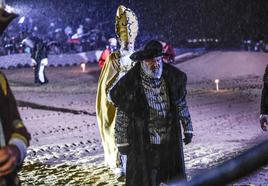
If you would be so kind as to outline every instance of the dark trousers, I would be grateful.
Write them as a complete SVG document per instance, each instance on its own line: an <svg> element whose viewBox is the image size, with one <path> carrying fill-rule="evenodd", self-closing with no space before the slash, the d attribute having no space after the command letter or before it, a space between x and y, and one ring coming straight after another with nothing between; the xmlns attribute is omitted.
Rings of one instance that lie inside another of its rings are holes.
<svg viewBox="0 0 268 186"><path fill-rule="evenodd" d="M151 154L150 163L150 177L152 186L159 186L160 183L166 181L167 181L165 177L166 177L164 173L165 167L162 162L163 162L164 158L166 158L165 155L166 153L164 148L163 145L159 144L152 144L150 150L150 156Z"/></svg>
<svg viewBox="0 0 268 186"><path fill-rule="evenodd" d="M15 174L10 174L6 176L2 177L0 177L0 186L20 186L21 184L17 174L13 173Z"/></svg>

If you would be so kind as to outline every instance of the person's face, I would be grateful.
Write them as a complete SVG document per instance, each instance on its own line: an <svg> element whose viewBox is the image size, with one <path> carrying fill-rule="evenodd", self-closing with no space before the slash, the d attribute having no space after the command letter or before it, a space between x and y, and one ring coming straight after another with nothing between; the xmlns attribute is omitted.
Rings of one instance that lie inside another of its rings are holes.
<svg viewBox="0 0 268 186"><path fill-rule="evenodd" d="M154 72L158 69L160 68L160 64L162 59L161 55L160 57L156 57L151 59L147 59L142 62L147 66L147 68L153 72Z"/></svg>
<svg viewBox="0 0 268 186"><path fill-rule="evenodd" d="M120 45L121 50L125 50L130 51L134 50L134 43L126 42L121 42Z"/></svg>

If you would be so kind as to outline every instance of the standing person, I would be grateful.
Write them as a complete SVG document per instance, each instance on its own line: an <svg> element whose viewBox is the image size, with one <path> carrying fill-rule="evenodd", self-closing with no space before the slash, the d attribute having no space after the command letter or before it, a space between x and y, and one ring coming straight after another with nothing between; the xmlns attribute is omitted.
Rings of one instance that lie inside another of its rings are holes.
<svg viewBox="0 0 268 186"><path fill-rule="evenodd" d="M175 52L173 46L171 44L161 41L159 42L162 44L163 50L163 62L168 63L175 63Z"/></svg>
<svg viewBox="0 0 268 186"><path fill-rule="evenodd" d="M268 117L268 66L267 64L263 78L263 86L261 100L261 105L260 118L260 122L262 130L267 131Z"/></svg>
<svg viewBox="0 0 268 186"><path fill-rule="evenodd" d="M181 130L181 122L184 132L184 144L190 143L193 135L193 130L191 120L186 101L186 82L187 78L185 73L174 67L169 64L163 63L162 58L162 46L160 42L153 40L146 44L143 50L134 53L129 57L133 60L138 61L134 67L122 78L115 85L110 91L111 99L118 109L124 111L129 119L129 123L116 123L115 126L119 132L117 138L122 138L126 145L118 150L127 155L126 185L145 185L154 186L175 177L186 179Z"/></svg>
<svg viewBox="0 0 268 186"><path fill-rule="evenodd" d="M32 61L31 65L34 66L34 81L36 84L40 84L42 85L48 83L48 80L45 73L45 69L48 64L48 49L46 45L43 41L42 39L35 37L30 37L32 38L27 38L22 41L23 44L25 44L31 48L31 61Z"/></svg>
<svg viewBox="0 0 268 186"><path fill-rule="evenodd" d="M117 40L115 38L111 38L108 41L109 43L110 44L106 46L106 48L102 53L99 59L98 63L100 68L102 69L104 65L106 58L112 53L116 50L117 50Z"/></svg>
<svg viewBox="0 0 268 186"><path fill-rule="evenodd" d="M137 18L132 10L121 5L117 9L116 17L115 26L117 37L119 41L120 47L119 51L116 51L110 54L106 60L100 75L98 85L97 91L96 106L96 112L99 129L101 135L104 152L105 162L114 172L118 176L124 175L124 170L122 158L118 151L118 148L115 142L115 119L125 117L124 113L120 111L116 111L115 107L110 101L108 97L108 93L112 86L129 70L134 66L134 62L128 57L134 52L134 45L138 30L138 23ZM120 117L116 117L116 113L120 113Z"/></svg>
<svg viewBox="0 0 268 186"><path fill-rule="evenodd" d="M6 78L2 72L0 72L0 117L0 185L9 186L20 185L17 174L18 171L21 167L26 154L27 147L29 146L30 135L27 131L22 121L19 113L17 107L15 99L12 93Z"/></svg>
<svg viewBox="0 0 268 186"><path fill-rule="evenodd" d="M41 39L37 38L34 44L33 51L32 49L31 55L32 61L35 67L34 71L35 77L35 83L43 85L44 84L48 83L48 80L45 73L45 69L48 64L48 50L46 44Z"/></svg>
<svg viewBox="0 0 268 186"><path fill-rule="evenodd" d="M1 71L0 74L0 186L16 186L21 184L18 178L17 173L20 169L22 165L24 159L26 155L26 151L29 144L30 136L25 127L22 121L17 108L16 102L5 76ZM0 12L2 12L0 15L0 35L4 30L8 24L16 16L5 11L3 1L0 1Z"/></svg>

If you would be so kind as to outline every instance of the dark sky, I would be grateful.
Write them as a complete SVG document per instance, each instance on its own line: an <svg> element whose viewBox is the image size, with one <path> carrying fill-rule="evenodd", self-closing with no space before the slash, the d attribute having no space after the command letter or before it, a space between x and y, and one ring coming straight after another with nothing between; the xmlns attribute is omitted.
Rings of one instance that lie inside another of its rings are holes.
<svg viewBox="0 0 268 186"><path fill-rule="evenodd" d="M238 39L246 37L257 38L263 37L267 39L268 33L268 1L248 0L189 0L185 1L179 0L174 1L170 0L161 0L157 1L154 1L154 8L149 8L148 2L144 2L144 6L140 2L140 7L133 5L137 8L138 16L146 30L148 30L167 34L171 38L179 36L184 39L188 38L201 37L239 38ZM149 22L153 24L145 24Z"/></svg>
<svg viewBox="0 0 268 186"><path fill-rule="evenodd" d="M204 38L208 37L213 38L218 38L222 40L227 40L240 41L245 38L260 39L268 40L268 0L73 0L34 0L35 2L45 2L55 3L55 9L60 12L64 12L64 7L58 8L57 4L64 1L65 5L75 2L79 4L87 4L81 7L90 7L89 4L94 4L98 6L95 10L94 14L98 16L102 21L108 22L107 27L111 28L111 32L114 32L114 21L116 9L120 3L132 9L138 17L140 30L141 35L154 35L163 36L168 41L175 43L190 38ZM16 2L31 4L32 0L6 0L7 4L9 2L13 3ZM73 12L67 12L70 14Z"/></svg>
<svg viewBox="0 0 268 186"><path fill-rule="evenodd" d="M145 1L129 0L113 0L109 6L109 0L107 2L107 6L117 7L120 3L129 7L135 12L139 20L140 32L153 33L153 34L162 35L170 42L176 42L190 38L205 38L207 37L218 38L222 40L240 41L246 38L258 40L261 39L268 40L268 0L149 0Z"/></svg>

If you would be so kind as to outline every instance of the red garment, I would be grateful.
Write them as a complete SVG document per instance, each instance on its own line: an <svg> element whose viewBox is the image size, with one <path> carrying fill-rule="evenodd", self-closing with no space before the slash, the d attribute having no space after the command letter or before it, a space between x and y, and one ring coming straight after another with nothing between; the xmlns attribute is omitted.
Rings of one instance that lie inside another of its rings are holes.
<svg viewBox="0 0 268 186"><path fill-rule="evenodd" d="M164 55L163 57L163 61L167 63L174 63L175 61L175 53L174 49L171 44L164 43L163 46L163 51Z"/></svg>
<svg viewBox="0 0 268 186"><path fill-rule="evenodd" d="M106 48L102 53L99 59L98 63L100 68L102 68L104 65L106 59L110 54L110 49L108 48Z"/></svg>

